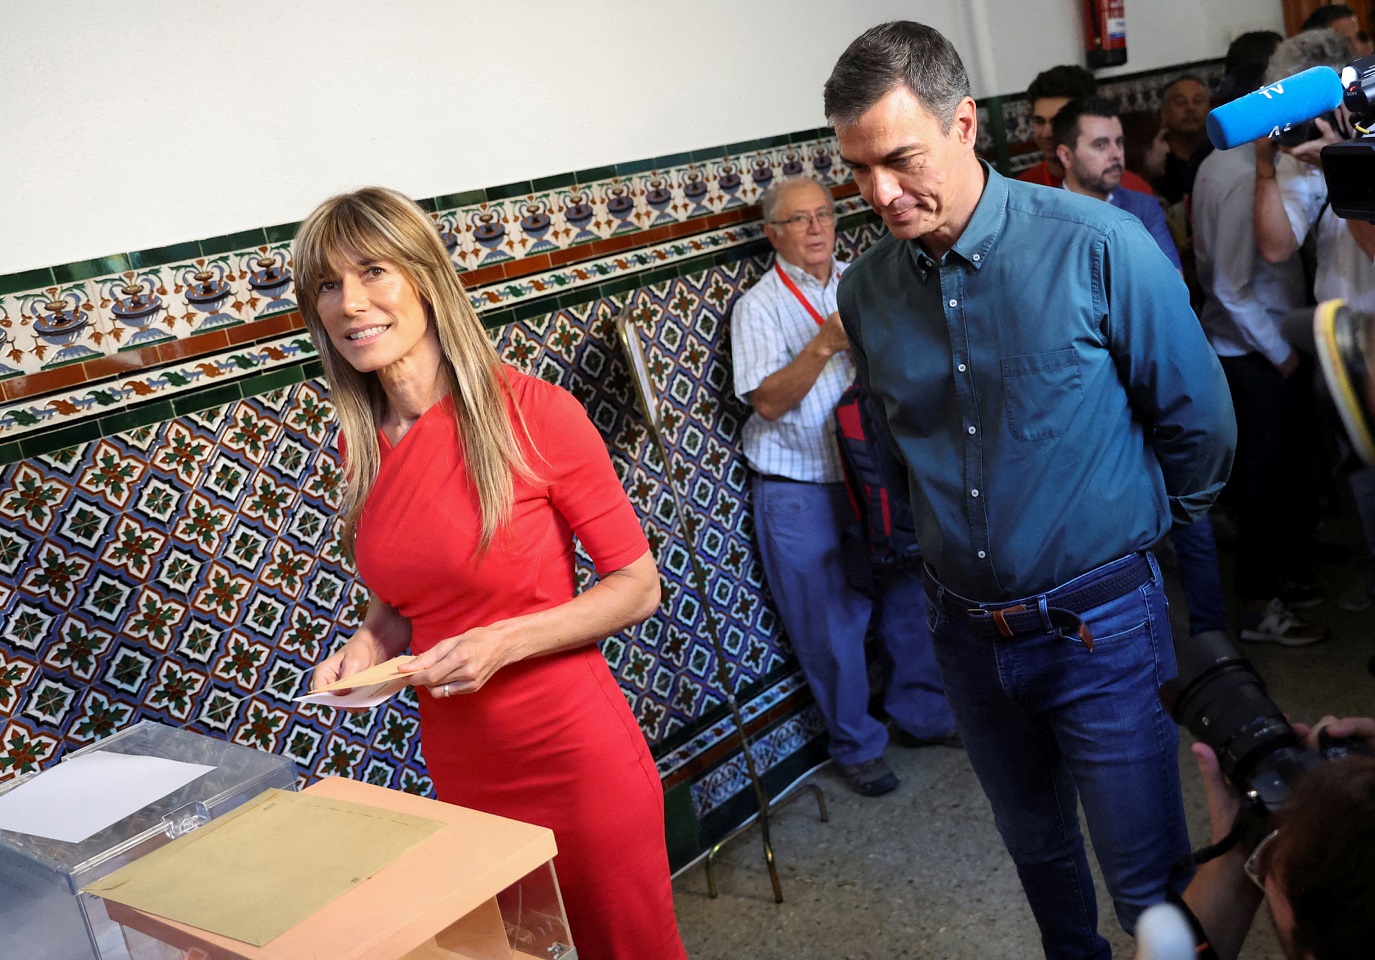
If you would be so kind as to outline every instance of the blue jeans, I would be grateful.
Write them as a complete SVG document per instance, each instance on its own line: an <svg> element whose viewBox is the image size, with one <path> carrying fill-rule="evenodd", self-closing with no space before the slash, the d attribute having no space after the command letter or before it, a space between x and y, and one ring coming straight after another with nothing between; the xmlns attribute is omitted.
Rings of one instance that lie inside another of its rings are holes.
<svg viewBox="0 0 1375 960"><path fill-rule="evenodd" d="M1078 819L1077 800L1082 803L1093 844L1120 923L1130 933L1141 910L1163 899L1170 865L1189 850L1179 779L1178 730L1159 702L1158 686L1176 673L1166 598L1155 557L1147 554L1154 579L1139 589L1080 614L1094 636L1093 650L1052 630L1007 638L978 636L936 604L931 605L931 627L936 653L970 761L991 804L998 829L1013 860L1040 931L1046 958L1111 960L1110 945L1097 933L1097 904ZM1132 560L1127 556L1070 581L1076 585L1107 574ZM1021 600L1034 610L1038 598Z"/></svg>
<svg viewBox="0 0 1375 960"><path fill-rule="evenodd" d="M828 728L830 755L839 763L852 764L882 756L888 737L885 727L868 713L870 690L864 644L871 621L893 667L883 699L885 710L899 727L919 737L937 736L954 730L955 720L946 701L927 626L926 599L919 573L915 571L893 583L873 602L849 586L841 561L841 529L853 514L844 485L774 481L757 476L753 488L755 524L767 582L801 668Z"/></svg>
<svg viewBox="0 0 1375 960"><path fill-rule="evenodd" d="M1221 582L1217 548L1211 519L1205 514L1190 525L1172 527L1170 537L1178 559L1180 576L1188 611L1190 635L1194 636L1206 631L1227 629L1227 615L1226 600Z"/></svg>

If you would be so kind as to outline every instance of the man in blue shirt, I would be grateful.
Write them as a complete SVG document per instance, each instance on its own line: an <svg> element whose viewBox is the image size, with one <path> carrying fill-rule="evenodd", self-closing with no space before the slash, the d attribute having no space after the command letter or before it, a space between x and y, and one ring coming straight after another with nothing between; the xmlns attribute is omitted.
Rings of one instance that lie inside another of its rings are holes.
<svg viewBox="0 0 1375 960"><path fill-rule="evenodd" d="M1125 160L1123 128L1114 105L1103 97L1069 101L1053 118L1051 140L1058 159L1065 171L1064 189L1105 201L1138 217L1174 267L1182 272L1182 264L1159 200L1122 187ZM1174 527L1171 533L1188 609L1190 635L1228 630L1226 601L1222 586L1215 537L1210 519L1204 514L1191 524Z"/></svg>
<svg viewBox="0 0 1375 960"><path fill-rule="evenodd" d="M1157 686L1176 672L1163 587L1150 547L1171 528L1204 514L1226 481L1236 429L1225 379L1193 315L1181 277L1135 217L1090 199L1004 179L974 155L978 119L964 67L949 41L928 26L900 21L872 28L845 50L825 87L825 107L859 188L890 230L843 275L837 300L857 368L881 403L897 448L909 467L918 536L925 556L933 640L957 723L1040 928L1047 957L1109 958L1110 946L1097 932L1095 894L1078 825L1078 795L1120 923L1130 931L1141 909L1162 899L1170 864L1189 849L1179 785L1178 731L1159 703Z"/></svg>

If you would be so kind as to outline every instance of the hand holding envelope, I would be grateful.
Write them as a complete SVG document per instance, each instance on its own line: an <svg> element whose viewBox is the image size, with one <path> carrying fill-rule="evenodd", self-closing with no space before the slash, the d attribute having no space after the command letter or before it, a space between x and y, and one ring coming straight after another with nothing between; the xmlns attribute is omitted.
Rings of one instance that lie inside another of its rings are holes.
<svg viewBox="0 0 1375 960"><path fill-rule="evenodd" d="M366 709L387 700L407 685L411 672L402 671L401 667L410 663L417 658L404 654L342 678L311 693L295 698L293 702L312 703L348 709ZM335 691L349 691L341 695Z"/></svg>

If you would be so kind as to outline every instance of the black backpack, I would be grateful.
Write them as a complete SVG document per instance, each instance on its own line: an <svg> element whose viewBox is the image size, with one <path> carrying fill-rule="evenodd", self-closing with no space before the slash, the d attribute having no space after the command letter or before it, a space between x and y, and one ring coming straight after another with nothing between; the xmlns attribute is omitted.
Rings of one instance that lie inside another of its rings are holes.
<svg viewBox="0 0 1375 960"><path fill-rule="evenodd" d="M855 520L842 531L843 560L848 581L856 590L871 597L903 572L919 565L921 558L910 501L907 470L892 450L873 396L857 381L842 394L835 411L836 433Z"/></svg>

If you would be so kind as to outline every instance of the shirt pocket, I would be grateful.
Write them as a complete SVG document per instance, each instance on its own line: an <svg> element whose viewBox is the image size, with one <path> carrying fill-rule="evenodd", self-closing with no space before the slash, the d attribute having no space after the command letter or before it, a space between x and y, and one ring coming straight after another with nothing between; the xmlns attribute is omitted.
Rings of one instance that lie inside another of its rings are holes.
<svg viewBox="0 0 1375 960"><path fill-rule="evenodd" d="M1065 433L1082 403L1083 397L1082 381L1077 352L1073 347L1044 353L1006 358L1000 361L1010 434L1018 441L1034 441L1055 438Z"/></svg>

